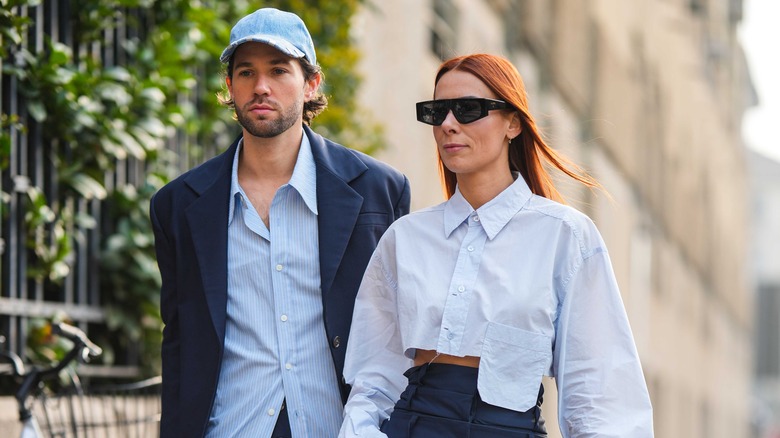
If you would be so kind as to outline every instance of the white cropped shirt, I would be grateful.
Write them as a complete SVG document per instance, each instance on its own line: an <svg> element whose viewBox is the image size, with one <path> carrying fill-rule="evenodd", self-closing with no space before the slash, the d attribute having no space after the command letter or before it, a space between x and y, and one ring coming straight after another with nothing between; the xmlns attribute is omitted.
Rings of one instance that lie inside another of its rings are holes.
<svg viewBox="0 0 780 438"><path fill-rule="evenodd" d="M396 220L381 239L368 266L357 297L344 370L345 379L352 387L339 437L385 437L377 428L388 417L407 382L402 373L412 365L416 349L433 350L443 354L480 357L478 388L481 398L487 403L523 412L535 405L543 375L555 377L559 395L558 418L563 437L640 438L653 437L651 405L632 334L604 242L592 221L577 210L532 194L522 177L497 196L475 211L457 190L450 200Z"/></svg>

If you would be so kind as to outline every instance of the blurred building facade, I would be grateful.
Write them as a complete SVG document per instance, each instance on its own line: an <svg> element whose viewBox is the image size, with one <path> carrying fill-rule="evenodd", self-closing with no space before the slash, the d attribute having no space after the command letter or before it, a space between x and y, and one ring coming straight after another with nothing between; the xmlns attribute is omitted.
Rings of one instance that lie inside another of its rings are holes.
<svg viewBox="0 0 780 438"><path fill-rule="evenodd" d="M747 186L744 147L740 132L742 113L756 100L736 31L742 14L742 0L449 0L369 0L353 25L355 38L362 48L362 105L385 126L388 146L379 156L406 173L412 181L413 210L443 201L431 129L414 120L414 102L431 99L435 72L442 58L473 52L499 53L512 60L525 79L532 110L552 145L591 171L603 183L611 197L564 183L563 190L571 203L594 219L607 242L637 343L654 406L656 437L750 437L751 432L751 335L752 301L747 276ZM554 391L549 391L545 406L552 437L557 436Z"/></svg>
<svg viewBox="0 0 780 438"><path fill-rule="evenodd" d="M768 438L780 438L780 248L777 244L780 239L780 162L756 152L748 154L752 207L751 238L752 247L751 258L751 277L755 294L755 358L756 424L761 433L756 436Z"/></svg>

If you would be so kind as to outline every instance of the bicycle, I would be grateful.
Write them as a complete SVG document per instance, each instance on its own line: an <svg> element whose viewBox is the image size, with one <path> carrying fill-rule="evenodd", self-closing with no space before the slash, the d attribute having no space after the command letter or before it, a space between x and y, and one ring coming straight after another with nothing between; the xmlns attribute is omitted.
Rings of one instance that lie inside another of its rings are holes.
<svg viewBox="0 0 780 438"><path fill-rule="evenodd" d="M83 388L77 374L71 371L68 376L70 380L69 384L53 393L44 384L55 379L74 361L82 363L101 354L103 350L91 341L81 329L62 323L51 325L51 334L66 338L74 344L60 362L44 367L35 366L27 367L19 356L9 351L0 351L0 356L9 362L10 374L20 382L15 394L21 428L20 438L36 438L51 437L62 438L93 437L156 436L159 432L159 423L161 378L157 377L136 383L112 385L87 389Z"/></svg>

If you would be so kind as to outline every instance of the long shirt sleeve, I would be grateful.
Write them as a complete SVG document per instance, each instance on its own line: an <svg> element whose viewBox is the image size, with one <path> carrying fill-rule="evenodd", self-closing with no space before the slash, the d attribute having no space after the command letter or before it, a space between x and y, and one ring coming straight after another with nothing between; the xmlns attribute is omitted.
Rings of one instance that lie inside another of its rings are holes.
<svg viewBox="0 0 780 438"><path fill-rule="evenodd" d="M559 394L558 409L561 432L565 438L619 438L623 437L646 438L653 436L652 410L648 393L626 314L607 252L600 247L577 262L570 280L566 284L556 331L556 345L554 351L554 372Z"/></svg>
<svg viewBox="0 0 780 438"><path fill-rule="evenodd" d="M352 388L345 410L345 417L339 437L386 437L378 430L381 423L389 417L395 402L407 382L402 372L412 365L412 361L404 356L398 322L396 300L396 282L384 271L388 268L383 263L381 242L380 247L374 254L367 268L356 300L344 371L345 380Z"/></svg>

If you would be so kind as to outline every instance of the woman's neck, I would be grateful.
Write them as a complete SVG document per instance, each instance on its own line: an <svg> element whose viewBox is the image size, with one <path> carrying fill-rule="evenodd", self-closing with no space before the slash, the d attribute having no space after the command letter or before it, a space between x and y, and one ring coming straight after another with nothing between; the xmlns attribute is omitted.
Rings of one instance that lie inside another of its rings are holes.
<svg viewBox="0 0 780 438"><path fill-rule="evenodd" d="M514 182L514 178L511 172L507 168L506 172L502 172L498 175L481 173L473 174L461 174L457 175L458 188L460 192L469 204L476 210L494 198Z"/></svg>

